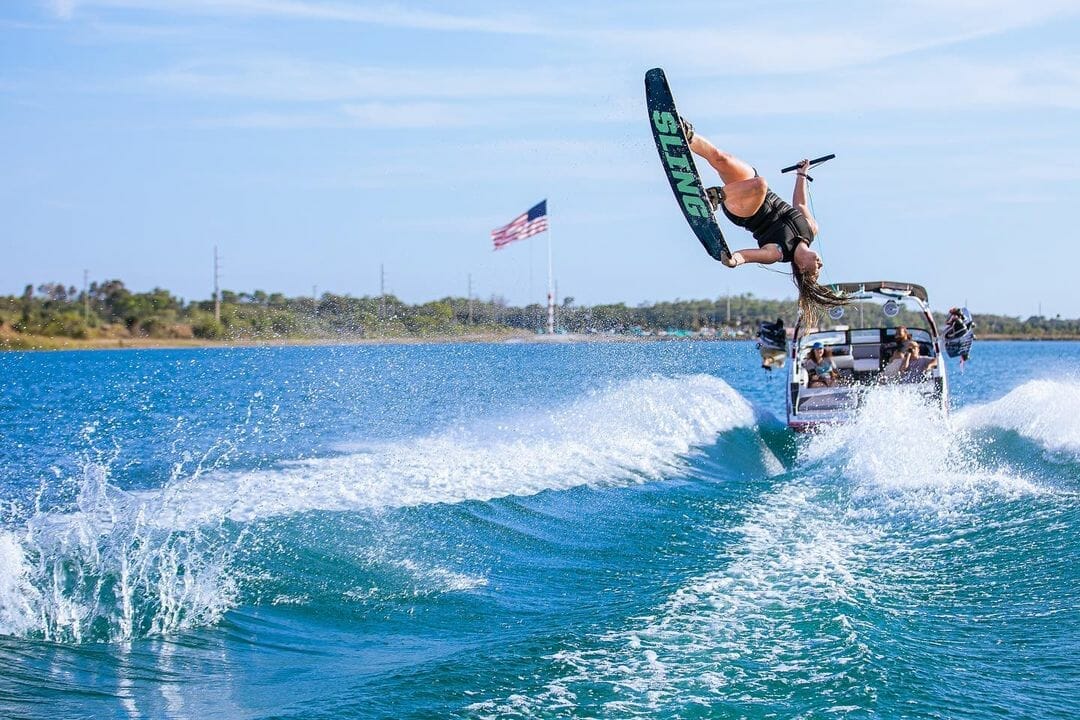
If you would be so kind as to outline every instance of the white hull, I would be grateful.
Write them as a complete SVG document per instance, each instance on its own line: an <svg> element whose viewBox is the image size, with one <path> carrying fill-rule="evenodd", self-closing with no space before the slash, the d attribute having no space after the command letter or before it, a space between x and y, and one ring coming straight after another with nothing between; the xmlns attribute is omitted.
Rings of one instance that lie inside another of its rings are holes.
<svg viewBox="0 0 1080 720"><path fill-rule="evenodd" d="M852 419L868 390L886 383L899 384L916 389L947 412L948 386L940 338L924 289L917 285L888 282L843 284L839 286L858 307L858 313L852 312L856 326L838 325L830 329L804 328L802 317L797 324L789 355L790 367L787 395L787 411L788 427L800 431L826 424L844 423ZM888 322L899 315L901 303L905 305L911 318L918 318L920 323L909 330L923 357L936 360L932 367L921 373L898 373L897 364L889 364L890 357L897 344L898 325ZM829 387L810 387L810 378L804 364L814 343L820 343L829 351L829 360L836 371ZM881 315L870 312L875 306L883 310Z"/></svg>

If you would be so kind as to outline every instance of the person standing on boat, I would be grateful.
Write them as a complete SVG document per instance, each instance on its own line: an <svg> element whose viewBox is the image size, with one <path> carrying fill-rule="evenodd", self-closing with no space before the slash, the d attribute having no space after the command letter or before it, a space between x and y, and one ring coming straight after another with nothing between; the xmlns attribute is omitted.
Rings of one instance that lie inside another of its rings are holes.
<svg viewBox="0 0 1080 720"><path fill-rule="evenodd" d="M909 343L913 341L907 326L898 326L891 340L887 340L883 345L883 356L889 357L890 363L898 359L902 359L902 355Z"/></svg>
<svg viewBox="0 0 1080 720"><path fill-rule="evenodd" d="M809 247L818 232L818 225L809 208L806 182L809 160L803 160L798 167L792 203L788 204L769 188L766 181L748 163L719 149L704 137L695 133L691 123L681 119L690 150L707 161L721 177L722 187L707 188L706 193L715 213L719 208L732 223L752 233L759 247L734 251L725 263L729 268L748 263L770 264L783 261L791 264L792 279L798 290L800 308L807 316L816 316L822 309L846 304L846 298L817 283L822 264L820 255Z"/></svg>

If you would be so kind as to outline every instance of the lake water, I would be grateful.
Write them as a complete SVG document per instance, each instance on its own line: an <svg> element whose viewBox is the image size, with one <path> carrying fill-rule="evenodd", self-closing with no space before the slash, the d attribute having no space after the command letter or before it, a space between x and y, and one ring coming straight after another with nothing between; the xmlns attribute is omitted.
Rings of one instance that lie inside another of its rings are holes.
<svg viewBox="0 0 1080 720"><path fill-rule="evenodd" d="M954 410L947 420L896 387L875 390L855 422L808 436L791 436L783 425L783 374L762 372L750 343L667 342L615 344L463 344L0 354L0 716L18 718L699 718L1073 718L1080 708L1080 343L978 343L966 368L949 361Z"/></svg>

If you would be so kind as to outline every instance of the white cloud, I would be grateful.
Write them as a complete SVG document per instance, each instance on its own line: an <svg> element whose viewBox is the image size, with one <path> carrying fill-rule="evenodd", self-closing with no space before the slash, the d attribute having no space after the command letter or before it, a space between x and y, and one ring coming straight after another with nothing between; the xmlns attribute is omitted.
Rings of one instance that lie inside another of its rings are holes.
<svg viewBox="0 0 1080 720"><path fill-rule="evenodd" d="M70 19L73 15L75 10L76 0L48 0L48 5L53 13L59 18L64 19Z"/></svg>
<svg viewBox="0 0 1080 720"><path fill-rule="evenodd" d="M396 121L414 127L438 125L419 119L424 115L447 118L447 125L503 124L563 116L572 111L576 122L632 122L641 112L642 95L637 83L626 83L600 71L585 73L567 82L565 69L550 67L529 69L527 83L521 83L522 71L491 68L386 68L300 61L284 58L251 58L233 61L189 63L145 77L137 85L196 97L297 104L333 103L335 107L307 117L318 124L339 122L343 103L348 117L367 126L379 125L379 113L390 113ZM1080 55L1045 54L984 60L955 56L921 59L901 58L885 63L820 74L732 79L676 76L672 78L681 105L697 118L754 115L838 114L908 110L939 111L988 108L1032 109L1037 108L1080 109ZM448 101L472 102L470 107L456 106ZM404 115L396 115L396 108L405 108Z"/></svg>
<svg viewBox="0 0 1080 720"><path fill-rule="evenodd" d="M375 5L363 5L340 2L319 2L312 0L50 0L57 17L72 19L76 7L118 10L135 10L156 12L161 14L248 17L274 17L283 19L356 23L439 31L463 31L514 34L529 34L537 32L538 24L531 18L508 15L472 16L413 9L391 4Z"/></svg>
<svg viewBox="0 0 1080 720"><path fill-rule="evenodd" d="M369 102L365 103L349 103L320 112L273 111L252 112L204 118L196 123L199 127L208 128L218 127L281 130L345 128L392 129L449 128L491 124L490 115L481 110L450 103L428 102L409 102L401 103Z"/></svg>
<svg viewBox="0 0 1080 720"><path fill-rule="evenodd" d="M115 42L120 41L134 43L140 43L147 42L158 43L163 40L172 39L186 41L198 33L206 35L208 29L181 26L174 23L164 24L142 24L115 22L105 22L97 20L92 20L87 23L88 29L99 36L102 42Z"/></svg>
<svg viewBox="0 0 1080 720"><path fill-rule="evenodd" d="M341 116L323 112L316 113L250 112L233 115L204 118L196 121L195 126L202 128L239 128L262 129L294 129L344 127L346 123Z"/></svg>
<svg viewBox="0 0 1080 720"><path fill-rule="evenodd" d="M856 112L915 108L1032 106L1076 109L1079 103L1077 57L1017 57L1017 50L1006 51L1008 58L980 60L979 55L956 47L955 56L932 59L949 46L1079 13L1075 0L945 0L908 0L887 5L789 5L773 24L762 23L768 8L732 13L712 24L716 8L690 3L678 15L703 18L695 27L646 27L629 12L610 25L610 12L592 17L587 9L555 4L545 10L550 34L579 48L573 64L509 69L462 54L457 67L380 67L371 63L318 62L284 56L226 57L188 61L144 77L138 85L196 97L292 103L346 103L360 108L405 100L430 103L481 98L495 102L500 109L522 99L577 100L596 107L581 108L590 120L628 121L640 111L640 84L627 82L627 73L643 71L642 57L668 65L680 98L714 115ZM439 13L397 5L368 6L311 0L78 0L78 8L137 9L148 12L360 22L428 29L516 32L541 26L519 14L504 19ZM267 126L303 126L302 116L242 114L234 120ZM338 110L307 115L307 123L337 123ZM52 0L58 12L72 14L77 0ZM459 109L454 124L476 124ZM151 40L152 26L134 26Z"/></svg>
<svg viewBox="0 0 1080 720"><path fill-rule="evenodd" d="M398 103L369 102L365 103L347 104L343 107L344 114L358 127L379 128L411 128L465 126L474 126L490 122L490 118L482 109L447 103L424 102L418 103Z"/></svg>
<svg viewBox="0 0 1080 720"><path fill-rule="evenodd" d="M827 77L802 79L798 82L782 81L778 84L760 82L751 90L739 90L737 104L702 97L697 100L700 115L835 114L899 110L929 110L934 112L999 108L1028 109L1041 108L1080 109L1080 55L1071 59L1055 55L1024 58L982 61L953 57L893 63L883 67L860 68L831 74Z"/></svg>
<svg viewBox="0 0 1080 720"><path fill-rule="evenodd" d="M489 67L475 68L404 68L312 62L281 57L262 57L233 60L191 62L145 77L143 83L163 89L205 96L221 96L285 102L313 102L400 98L479 98L534 97L601 92L604 85L601 81L568 83L565 78L566 70L559 68L533 68L528 71L528 82L522 82L522 72Z"/></svg>
<svg viewBox="0 0 1080 720"><path fill-rule="evenodd" d="M799 6L767 23L768 11L764 6L748 18L746 13L732 12L711 24L707 19L688 27L602 27L577 30L581 43L596 43L609 52L633 58L648 57L690 73L717 76L739 76L751 74L815 73L870 64L904 55L948 47L1069 16L1080 14L1080 7L1072 0L1036 0L1020 3L1009 0L946 1L930 0L910 0L906 2L880 3ZM717 16L715 8L699 10L680 6L680 16L707 18Z"/></svg>

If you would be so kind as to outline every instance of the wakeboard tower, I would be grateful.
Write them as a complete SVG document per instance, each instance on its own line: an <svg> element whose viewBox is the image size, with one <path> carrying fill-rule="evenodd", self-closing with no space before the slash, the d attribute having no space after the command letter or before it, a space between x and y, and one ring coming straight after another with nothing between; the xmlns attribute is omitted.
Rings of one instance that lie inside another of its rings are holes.
<svg viewBox="0 0 1080 720"><path fill-rule="evenodd" d="M867 389L886 384L900 385L924 397L931 407L939 408L943 415L948 413L948 386L943 345L925 288L916 284L891 280L831 284L830 288L849 298L850 306L831 308L827 316L835 325L821 325L817 319L801 315L794 328L788 356L791 361L788 372L787 413L789 428L800 431L823 425L850 422L867 396ZM918 344L920 359L939 361L901 370L899 364L894 365L896 351L902 347L898 333L901 326L907 328L911 340ZM823 385L810 382L812 369L806 362L816 344L822 345L836 374L834 381Z"/></svg>
<svg viewBox="0 0 1080 720"><path fill-rule="evenodd" d="M648 70L645 77L646 99L654 141L665 173L671 188L687 222L710 256L725 264L730 256L730 252L707 198L684 132L681 126L673 97L663 70L659 67Z"/></svg>

